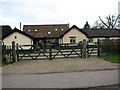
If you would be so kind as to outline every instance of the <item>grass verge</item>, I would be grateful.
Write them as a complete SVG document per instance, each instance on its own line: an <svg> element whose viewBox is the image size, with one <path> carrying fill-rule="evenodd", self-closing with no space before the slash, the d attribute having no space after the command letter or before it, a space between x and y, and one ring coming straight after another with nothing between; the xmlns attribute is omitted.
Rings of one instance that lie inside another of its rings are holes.
<svg viewBox="0 0 120 90"><path fill-rule="evenodd" d="M116 55L111 55L101 56L102 59L103 57L103 59L112 63L120 63L120 58L119 60L120 56L119 54L114 54Z"/></svg>
<svg viewBox="0 0 120 90"><path fill-rule="evenodd" d="M7 66L5 65L14 64L12 63L0 63L0 67Z"/></svg>

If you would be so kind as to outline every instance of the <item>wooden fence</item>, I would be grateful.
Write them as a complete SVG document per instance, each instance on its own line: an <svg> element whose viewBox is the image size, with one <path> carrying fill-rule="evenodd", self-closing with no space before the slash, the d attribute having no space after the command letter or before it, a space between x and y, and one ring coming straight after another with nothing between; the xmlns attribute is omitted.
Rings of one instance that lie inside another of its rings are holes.
<svg viewBox="0 0 120 90"><path fill-rule="evenodd" d="M48 45L43 45L42 48L38 48L38 46L30 45L18 45L17 43L17 60L37 60L50 59L48 60L63 58L69 58L82 57L82 46L77 44L64 44L52 45L54 44ZM25 47L32 47L28 49L22 49Z"/></svg>
<svg viewBox="0 0 120 90"><path fill-rule="evenodd" d="M3 59L7 59L7 62L11 62L11 60L13 60L12 57L13 55L11 46L2 45L2 58L4 55L5 58ZM13 62L14 61L12 61L12 62Z"/></svg>
<svg viewBox="0 0 120 90"><path fill-rule="evenodd" d="M43 45L42 48L38 46L32 45L20 45L16 44L15 46L15 42L12 42L12 48L9 47L4 45L2 47L3 55L5 55L9 56L10 60L11 58L13 62L21 60L42 60L47 59L51 60L61 58L84 58L94 56L98 56L98 57L104 54L101 53L105 53L104 48L105 50L105 40L99 40L99 38L97 42L91 42L93 43L88 42L85 40L84 39L81 43L69 44L55 44ZM25 47L29 47L30 48L25 48Z"/></svg>

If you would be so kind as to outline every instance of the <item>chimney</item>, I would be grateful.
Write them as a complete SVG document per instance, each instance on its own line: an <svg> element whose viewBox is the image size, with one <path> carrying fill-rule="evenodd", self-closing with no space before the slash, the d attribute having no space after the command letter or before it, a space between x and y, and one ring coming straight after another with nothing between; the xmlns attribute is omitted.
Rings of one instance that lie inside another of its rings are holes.
<svg viewBox="0 0 120 90"><path fill-rule="evenodd" d="M21 30L21 21L20 23L20 32Z"/></svg>

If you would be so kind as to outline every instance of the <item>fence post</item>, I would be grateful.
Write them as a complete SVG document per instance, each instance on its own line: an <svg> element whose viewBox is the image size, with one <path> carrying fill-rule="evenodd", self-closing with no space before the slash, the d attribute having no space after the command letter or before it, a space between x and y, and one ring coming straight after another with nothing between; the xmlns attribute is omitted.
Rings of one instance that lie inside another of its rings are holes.
<svg viewBox="0 0 120 90"><path fill-rule="evenodd" d="M83 48L82 46L83 50L83 56L81 57L86 58L86 40L84 38L83 43Z"/></svg>
<svg viewBox="0 0 120 90"><path fill-rule="evenodd" d="M15 41L12 41L12 59L14 63L16 60L16 56L15 45Z"/></svg>
<svg viewBox="0 0 120 90"><path fill-rule="evenodd" d="M81 43L79 45L81 56L82 59L82 46L83 42L82 41L78 42Z"/></svg>
<svg viewBox="0 0 120 90"><path fill-rule="evenodd" d="M49 49L49 60L52 60L52 46L50 44Z"/></svg>
<svg viewBox="0 0 120 90"><path fill-rule="evenodd" d="M17 61L19 61L19 55L18 46L18 42L16 45L16 51L17 57Z"/></svg>
<svg viewBox="0 0 120 90"><path fill-rule="evenodd" d="M3 48L3 52L2 52L4 56L6 52L6 45L3 45L2 48Z"/></svg>
<svg viewBox="0 0 120 90"><path fill-rule="evenodd" d="M100 40L98 38L97 43L97 54L98 52L97 56L100 57Z"/></svg>

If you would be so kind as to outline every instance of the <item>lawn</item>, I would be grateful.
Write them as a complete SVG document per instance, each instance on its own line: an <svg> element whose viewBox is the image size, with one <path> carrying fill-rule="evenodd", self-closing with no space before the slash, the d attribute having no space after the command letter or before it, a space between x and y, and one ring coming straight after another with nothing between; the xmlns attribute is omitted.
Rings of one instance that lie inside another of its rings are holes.
<svg viewBox="0 0 120 90"><path fill-rule="evenodd" d="M13 63L0 63L0 67L1 67L8 65Z"/></svg>
<svg viewBox="0 0 120 90"><path fill-rule="evenodd" d="M120 63L120 58L119 60L120 56L120 55L116 54L117 55L110 55L102 56L100 57L107 61L114 63Z"/></svg>

